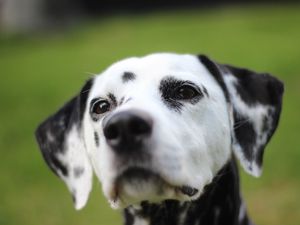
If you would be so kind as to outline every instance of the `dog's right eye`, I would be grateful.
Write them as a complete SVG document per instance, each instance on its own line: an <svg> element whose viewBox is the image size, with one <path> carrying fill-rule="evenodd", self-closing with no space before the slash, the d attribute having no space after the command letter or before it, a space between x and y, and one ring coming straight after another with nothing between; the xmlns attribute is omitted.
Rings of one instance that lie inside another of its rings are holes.
<svg viewBox="0 0 300 225"><path fill-rule="evenodd" d="M174 98L180 100L188 100L193 98L198 95L198 92L193 86L189 85L183 85L181 86L175 90Z"/></svg>
<svg viewBox="0 0 300 225"><path fill-rule="evenodd" d="M104 99L100 100L99 100L95 102L92 106L91 111L92 113L97 115L102 114L110 110L110 103L106 100L102 100Z"/></svg>

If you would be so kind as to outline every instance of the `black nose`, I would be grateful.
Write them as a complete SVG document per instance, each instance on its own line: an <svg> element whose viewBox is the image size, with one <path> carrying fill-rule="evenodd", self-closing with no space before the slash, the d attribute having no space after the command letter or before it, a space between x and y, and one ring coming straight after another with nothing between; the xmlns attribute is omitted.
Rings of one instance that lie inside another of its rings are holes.
<svg viewBox="0 0 300 225"><path fill-rule="evenodd" d="M141 148L144 141L151 135L152 129L152 125L153 123L151 117L147 113L140 111L135 110L126 111L120 112L114 115L104 122L104 135L108 144L115 150L121 152L126 152L139 149Z"/></svg>

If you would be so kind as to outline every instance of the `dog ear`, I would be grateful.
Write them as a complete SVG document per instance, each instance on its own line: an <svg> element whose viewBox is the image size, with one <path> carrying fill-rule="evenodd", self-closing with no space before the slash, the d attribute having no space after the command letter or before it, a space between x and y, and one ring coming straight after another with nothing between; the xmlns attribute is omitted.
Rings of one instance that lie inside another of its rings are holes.
<svg viewBox="0 0 300 225"><path fill-rule="evenodd" d="M261 175L262 169L264 148L269 141L278 125L281 109L282 101L282 97L284 89L282 82L268 74L264 73L257 73L247 69L243 69L227 65L217 64L202 54L199 58L219 84L224 92L226 99L230 106L229 110L232 118L232 146L234 154L239 160L246 171L252 175L257 177Z"/></svg>
<svg viewBox="0 0 300 225"><path fill-rule="evenodd" d="M43 156L46 162L53 172L65 182L72 195L76 210L84 207L88 199L88 197L92 187L92 168L88 159L82 134L82 121L90 88L91 88L93 80L91 79L84 85L79 94L67 103L53 115L40 124L36 131L36 138Z"/></svg>

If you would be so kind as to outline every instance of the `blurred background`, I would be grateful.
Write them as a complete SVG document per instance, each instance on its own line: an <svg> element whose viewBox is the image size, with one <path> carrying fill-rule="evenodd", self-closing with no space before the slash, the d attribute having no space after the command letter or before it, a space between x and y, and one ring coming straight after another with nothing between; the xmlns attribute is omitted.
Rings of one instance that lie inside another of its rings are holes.
<svg viewBox="0 0 300 225"><path fill-rule="evenodd" d="M37 224L50 225L63 225L100 224L104 225L121 224L121 212L111 210L102 195L100 183L95 178L93 191L86 208L78 212L73 208L71 197L63 183L48 169L42 158L34 138L34 131L39 122L55 111L78 91L85 80L93 73L99 73L112 63L120 59L131 56L140 56L154 52L203 53L220 62L232 64L262 72L269 72L285 82L285 92L283 110L279 128L266 149L264 161L264 174L258 179L248 176L241 170L242 179L241 184L251 218L259 225L295 225L300 224L300 87L300 4L295 1L256 1L228 1L224 0L214 1L179 0L151 1L106 0L102 1L88 0L0 0L0 177L0 225L33 225Z"/></svg>

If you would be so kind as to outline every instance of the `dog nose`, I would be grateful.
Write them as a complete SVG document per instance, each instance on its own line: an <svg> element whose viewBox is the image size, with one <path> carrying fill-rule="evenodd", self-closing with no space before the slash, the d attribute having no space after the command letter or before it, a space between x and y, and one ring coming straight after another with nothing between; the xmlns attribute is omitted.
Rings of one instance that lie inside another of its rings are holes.
<svg viewBox="0 0 300 225"><path fill-rule="evenodd" d="M140 149L144 141L151 135L153 123L151 117L147 113L140 111L134 110L136 111L130 110L132 111L126 111L120 112L114 115L104 122L104 126L103 131L104 131L104 135L108 144L113 148L111 149L121 152L125 152Z"/></svg>

